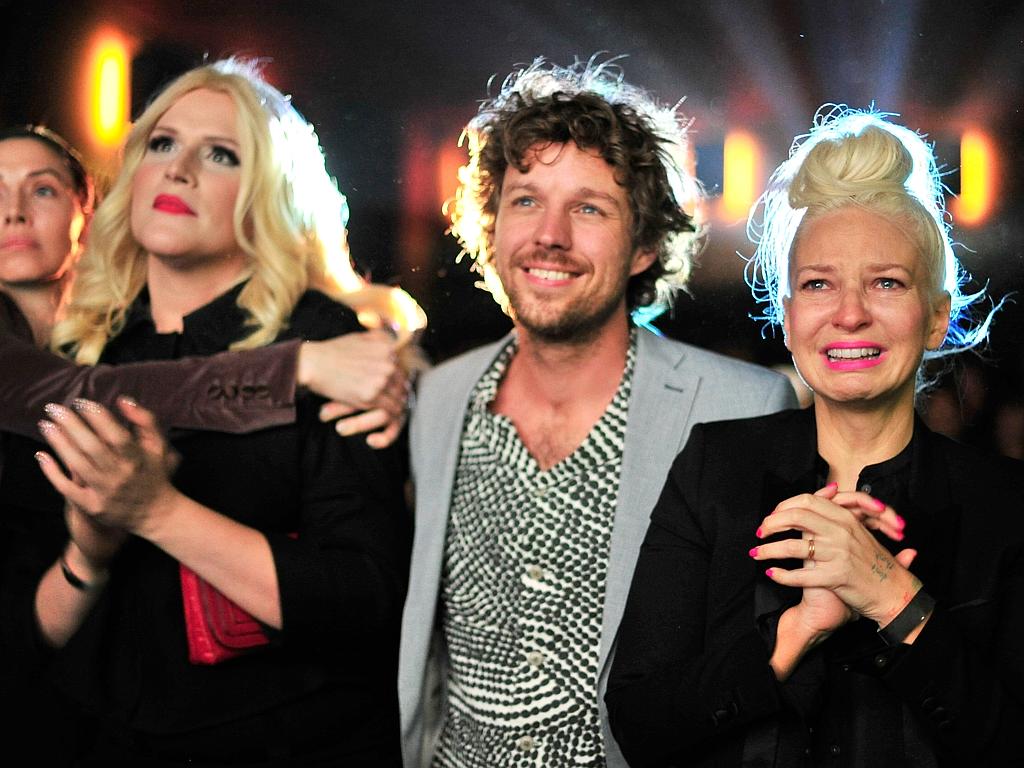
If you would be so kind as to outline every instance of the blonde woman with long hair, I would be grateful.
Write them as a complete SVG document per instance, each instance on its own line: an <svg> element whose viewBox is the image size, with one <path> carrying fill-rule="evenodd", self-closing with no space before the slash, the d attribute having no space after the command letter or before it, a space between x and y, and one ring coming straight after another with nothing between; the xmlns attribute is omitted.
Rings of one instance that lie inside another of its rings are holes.
<svg viewBox="0 0 1024 768"><path fill-rule="evenodd" d="M43 645L53 649L66 691L101 718L93 764L120 758L150 764L308 765L320 761L373 765L399 764L395 662L411 521L403 501L404 464L399 449L371 450L362 439L341 439L316 417L318 402L300 401L296 424L248 435L188 434L166 445L146 410L124 407L130 431L91 403L76 412L53 406L41 430L70 475L46 452L38 455L43 471L68 502L70 542L38 584L34 607ZM249 63L227 60L194 69L171 83L140 116L127 141L121 173L97 213L66 317L54 328L53 343L81 362L126 362L254 348L285 338L322 339L359 329L356 312L337 297L363 311L364 284L351 267L344 239L345 201L327 174L314 130ZM190 610L195 595L244 620L248 639L232 651L215 647L219 622Z"/></svg>

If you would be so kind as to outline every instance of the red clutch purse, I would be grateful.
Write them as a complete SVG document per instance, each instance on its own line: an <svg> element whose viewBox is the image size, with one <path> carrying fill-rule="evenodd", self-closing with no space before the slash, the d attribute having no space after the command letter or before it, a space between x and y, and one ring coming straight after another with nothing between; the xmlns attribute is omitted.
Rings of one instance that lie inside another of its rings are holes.
<svg viewBox="0 0 1024 768"><path fill-rule="evenodd" d="M238 656L250 649L269 644L269 640L259 622L183 564L179 564L185 623L190 662L199 665L213 665Z"/></svg>

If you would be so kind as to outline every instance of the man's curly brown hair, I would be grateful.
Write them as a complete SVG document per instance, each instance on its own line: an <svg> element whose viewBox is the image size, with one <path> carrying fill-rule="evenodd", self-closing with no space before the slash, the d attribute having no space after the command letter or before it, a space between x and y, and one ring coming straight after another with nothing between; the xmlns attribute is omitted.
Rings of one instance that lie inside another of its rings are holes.
<svg viewBox="0 0 1024 768"><path fill-rule="evenodd" d="M507 311L507 300L493 265L494 226L505 172L510 165L526 173L526 152L535 144L574 142L579 148L596 151L612 168L617 182L626 190L632 212L632 247L654 251L657 257L648 269L630 279L627 291L628 310L655 305L660 310L668 306L676 290L685 287L701 233L692 216L683 209L680 197L695 205L700 195L696 181L681 170L685 147L685 126L677 120L675 110L661 107L646 93L625 83L611 61L595 65L593 60L566 68L550 65L539 58L533 65L509 76L497 97L484 104L464 132L470 151L469 164L460 170L460 184L452 210L452 229L499 304Z"/></svg>

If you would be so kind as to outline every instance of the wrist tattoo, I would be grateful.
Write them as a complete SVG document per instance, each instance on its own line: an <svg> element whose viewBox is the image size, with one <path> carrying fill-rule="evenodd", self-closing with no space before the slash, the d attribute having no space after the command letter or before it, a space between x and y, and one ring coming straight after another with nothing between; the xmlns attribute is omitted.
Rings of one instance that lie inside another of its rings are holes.
<svg viewBox="0 0 1024 768"><path fill-rule="evenodd" d="M891 558L880 553L875 553L875 561L871 566L871 571L878 577L879 581L884 581L888 578L889 572L893 569L895 564Z"/></svg>

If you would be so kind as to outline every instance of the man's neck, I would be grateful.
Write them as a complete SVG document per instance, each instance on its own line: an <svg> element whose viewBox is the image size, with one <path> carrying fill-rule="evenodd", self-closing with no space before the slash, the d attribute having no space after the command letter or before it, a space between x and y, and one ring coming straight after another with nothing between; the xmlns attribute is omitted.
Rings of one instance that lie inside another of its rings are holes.
<svg viewBox="0 0 1024 768"><path fill-rule="evenodd" d="M580 445L603 414L614 397L622 378L629 344L629 324L624 316L617 322L611 322L596 336L583 344L562 344L541 340L518 327L519 347L499 385L492 409L510 419L516 427L521 440L543 469L547 469L568 456Z"/></svg>

